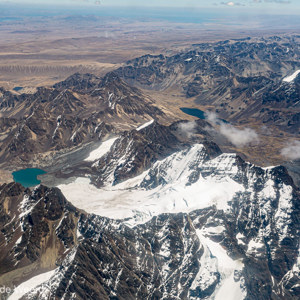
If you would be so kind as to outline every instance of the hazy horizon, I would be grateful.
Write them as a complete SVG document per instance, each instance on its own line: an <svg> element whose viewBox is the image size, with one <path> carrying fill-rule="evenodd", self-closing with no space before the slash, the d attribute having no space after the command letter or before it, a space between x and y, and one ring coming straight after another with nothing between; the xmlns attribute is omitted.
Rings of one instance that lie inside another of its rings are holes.
<svg viewBox="0 0 300 300"><path fill-rule="evenodd" d="M117 0L40 0L0 0L0 4L16 4L42 6L51 6L56 7L63 6L67 6L71 8L76 8L76 7L95 10L101 9L103 7L117 7L156 8L183 8L188 9L192 8L197 9L204 9L213 10L222 14L248 14L285 15L289 14L294 15L300 15L300 1L296 0L249 0L227 1L220 1L190 0L186 1L172 0L154 0L150 2L138 0L129 0L127 1Z"/></svg>
<svg viewBox="0 0 300 300"><path fill-rule="evenodd" d="M238 2L220 2L208 5L205 1L199 0L194 8L195 1L185 1L185 6L179 7L179 1L162 1L160 6L154 6L159 2L155 1L151 2L151 7L145 2L133 0L127 1L121 6L116 6L122 3L117 0L109 1L89 0L64 0L60 1L56 0L42 0L38 1L34 0L23 1L17 0L6 1L0 0L0 8L2 12L0 16L0 22L14 22L14 20L22 20L27 17L86 16L94 16L103 18L110 17L119 19L138 20L143 22L160 21L165 21L175 23L188 23L206 26L222 26L224 25L229 26L235 30L244 29L276 29L283 30L287 29L298 30L300 27L300 18L298 17L300 10L300 4L295 4L295 1L281 0L266 0L245 0ZM289 9L294 6L299 7L292 12ZM262 9L268 7L273 9Z"/></svg>

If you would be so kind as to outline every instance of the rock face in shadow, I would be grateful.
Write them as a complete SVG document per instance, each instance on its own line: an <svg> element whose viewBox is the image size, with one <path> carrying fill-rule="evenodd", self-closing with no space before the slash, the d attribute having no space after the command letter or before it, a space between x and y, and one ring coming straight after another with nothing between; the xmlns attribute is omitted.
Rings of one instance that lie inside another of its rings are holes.
<svg viewBox="0 0 300 300"><path fill-rule="evenodd" d="M146 169L150 168L153 163L160 158L164 157L177 150L180 149L181 146L179 141L169 128L158 123L154 121L154 123L139 131L135 130L123 133L119 139L114 143L108 154L104 156L93 164L93 167L99 176L97 176L92 180L99 186L110 183L115 184L135 176L141 173Z"/></svg>
<svg viewBox="0 0 300 300"><path fill-rule="evenodd" d="M1 269L0 274L0 284L12 287L25 279L54 268L57 262L65 256L67 252L75 246L77 242L76 234L77 222L79 215L79 211L67 201L59 189L40 186L32 191L24 188L20 184L15 183L5 184L0 187L0 204L1 208L0 213L0 243L1 245L0 258Z"/></svg>

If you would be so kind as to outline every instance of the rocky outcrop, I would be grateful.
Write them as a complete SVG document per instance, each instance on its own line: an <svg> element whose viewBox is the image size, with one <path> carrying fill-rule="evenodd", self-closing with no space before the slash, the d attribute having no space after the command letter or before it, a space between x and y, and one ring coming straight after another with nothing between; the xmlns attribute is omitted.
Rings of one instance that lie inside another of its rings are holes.
<svg viewBox="0 0 300 300"><path fill-rule="evenodd" d="M99 187L109 183L116 184L127 179L134 177L150 167L156 161L161 158L166 156L180 148L180 142L172 132L169 127L154 122L147 127L141 130L133 130L129 132L124 132L119 139L116 140L109 152L98 161L94 162L93 167L97 175L92 177L92 181Z"/></svg>

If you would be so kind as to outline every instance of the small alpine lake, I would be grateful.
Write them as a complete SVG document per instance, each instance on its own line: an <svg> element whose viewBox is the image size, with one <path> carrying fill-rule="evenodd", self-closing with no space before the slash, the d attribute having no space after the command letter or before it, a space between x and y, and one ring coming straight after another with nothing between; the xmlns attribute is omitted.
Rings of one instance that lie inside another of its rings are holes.
<svg viewBox="0 0 300 300"><path fill-rule="evenodd" d="M38 174L39 175L46 174L46 172L44 170L36 168L25 168L27 169L22 169L14 172L12 173L14 181L21 184L26 188L31 187L33 187L41 183L41 181L37 179Z"/></svg>
<svg viewBox="0 0 300 300"><path fill-rule="evenodd" d="M186 114L196 117L198 117L198 118L203 120L206 119L205 112L201 110L194 108L183 108L185 107L179 109Z"/></svg>
<svg viewBox="0 0 300 300"><path fill-rule="evenodd" d="M206 120L207 118L206 112L196 108L186 108L184 107L179 109L185 114L196 117L203 120ZM229 122L227 120L218 118L217 117L216 124L220 125L221 123L225 123L229 124Z"/></svg>

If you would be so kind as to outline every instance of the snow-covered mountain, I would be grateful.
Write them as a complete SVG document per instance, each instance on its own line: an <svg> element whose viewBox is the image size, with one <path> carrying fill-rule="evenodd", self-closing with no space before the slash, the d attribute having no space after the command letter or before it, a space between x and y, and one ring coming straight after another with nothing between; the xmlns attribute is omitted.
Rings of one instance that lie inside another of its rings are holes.
<svg viewBox="0 0 300 300"><path fill-rule="evenodd" d="M260 168L244 161L235 154L211 154L208 145L194 144L188 145L160 159L139 175L118 183L108 181L99 189L89 183L89 179L79 179L75 182L60 186L63 193L73 205L66 201L58 189L39 186L32 192L25 190L17 184L3 185L0 192L1 213L1 245L5 245L6 253L1 256L1 265L7 266L0 276L1 283L8 271L11 275L11 284L22 284L9 299L15 299L27 286L27 291L22 299L230 299L296 299L300 297L299 254L299 192L284 167ZM50 264L48 248L51 242L53 256ZM15 230L4 230L8 223ZM143 130L150 130L154 123ZM110 155L109 151L104 154L104 158ZM23 275L16 276L14 272L18 272ZM112 167L112 178L115 171Z"/></svg>

